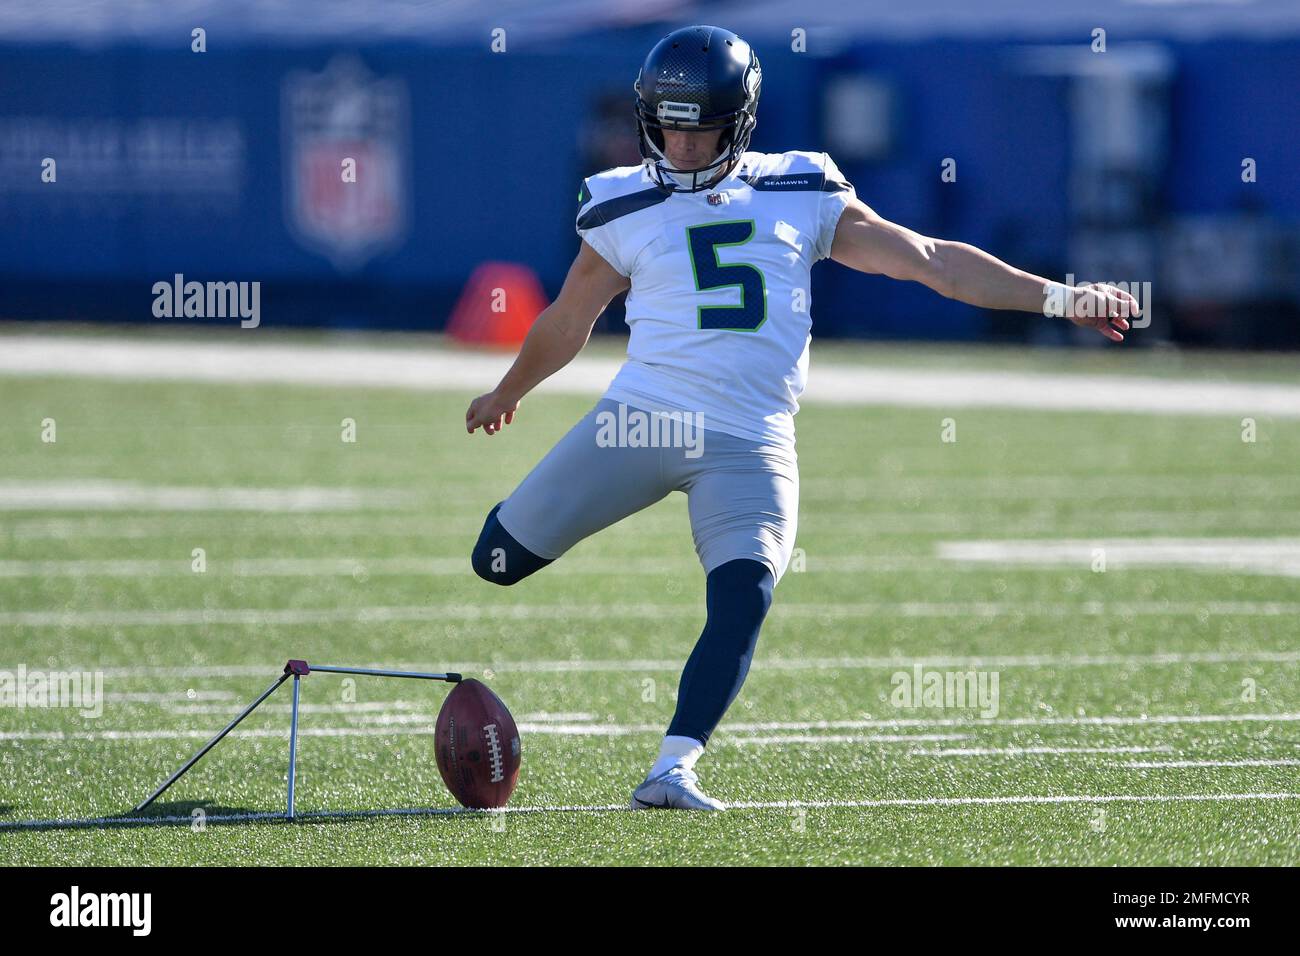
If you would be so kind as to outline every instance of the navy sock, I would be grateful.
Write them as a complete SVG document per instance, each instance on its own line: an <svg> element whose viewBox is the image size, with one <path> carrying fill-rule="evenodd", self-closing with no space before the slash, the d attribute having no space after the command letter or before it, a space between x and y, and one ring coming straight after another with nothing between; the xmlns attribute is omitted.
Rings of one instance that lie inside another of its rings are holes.
<svg viewBox="0 0 1300 956"><path fill-rule="evenodd" d="M524 547L504 529L497 516L500 507L499 503L489 513L472 554L472 564L476 573L485 580L504 586L512 585L552 562L535 554Z"/></svg>
<svg viewBox="0 0 1300 956"><path fill-rule="evenodd" d="M705 743L738 693L747 675L762 623L771 604L774 580L771 570L763 563L749 559L737 559L715 568L707 577L707 617L704 629L684 668L679 685L676 712L666 734L691 737Z"/></svg>

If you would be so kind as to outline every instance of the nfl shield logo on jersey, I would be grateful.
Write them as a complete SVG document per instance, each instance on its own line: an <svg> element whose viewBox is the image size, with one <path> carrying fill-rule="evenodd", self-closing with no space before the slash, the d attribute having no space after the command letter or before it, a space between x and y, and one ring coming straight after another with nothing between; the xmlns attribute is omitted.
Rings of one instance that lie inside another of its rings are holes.
<svg viewBox="0 0 1300 956"><path fill-rule="evenodd" d="M283 167L285 171L286 221L300 245L324 255L341 271L355 270L374 256L399 244L405 233L409 195L409 118L407 89L403 80L375 78L356 57L336 57L322 73L296 72L285 77L282 91Z"/></svg>
<svg viewBox="0 0 1300 956"><path fill-rule="evenodd" d="M725 197L721 194L716 193L712 193L707 196L708 203L711 205L721 205L724 201Z"/></svg>

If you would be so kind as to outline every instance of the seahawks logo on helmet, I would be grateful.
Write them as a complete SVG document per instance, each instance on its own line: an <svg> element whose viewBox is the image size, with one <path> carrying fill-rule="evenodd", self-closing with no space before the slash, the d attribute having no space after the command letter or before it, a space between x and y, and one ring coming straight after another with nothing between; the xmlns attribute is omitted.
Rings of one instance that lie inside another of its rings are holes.
<svg viewBox="0 0 1300 956"><path fill-rule="evenodd" d="M641 155L653 179L663 188L675 192L698 192L728 174L748 147L756 122L756 112L761 86L761 67L750 45L732 32L710 26L692 26L675 31L659 42L648 54L635 84L637 127ZM677 170L665 155L664 130L701 131L723 129L719 142L719 154L709 165L697 170Z"/></svg>

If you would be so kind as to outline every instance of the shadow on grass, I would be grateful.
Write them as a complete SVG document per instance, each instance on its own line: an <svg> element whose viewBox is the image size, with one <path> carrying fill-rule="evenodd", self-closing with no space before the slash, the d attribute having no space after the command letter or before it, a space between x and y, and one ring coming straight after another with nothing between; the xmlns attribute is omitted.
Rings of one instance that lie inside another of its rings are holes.
<svg viewBox="0 0 1300 956"><path fill-rule="evenodd" d="M443 807L348 810L321 810L300 812L291 820L282 811L255 811L247 808L218 806L204 801L176 801L156 804L140 814L129 811L120 814L95 818L0 821L0 832L100 829L159 826L189 827L258 824L298 824L400 817L432 818L437 817L475 819L495 813L521 813L571 811L607 811L625 809L621 807L518 807L493 810Z"/></svg>

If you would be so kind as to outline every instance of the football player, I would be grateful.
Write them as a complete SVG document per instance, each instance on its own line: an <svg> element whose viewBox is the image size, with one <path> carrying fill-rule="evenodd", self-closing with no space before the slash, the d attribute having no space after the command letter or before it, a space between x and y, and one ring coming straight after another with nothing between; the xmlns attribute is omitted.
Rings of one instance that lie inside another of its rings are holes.
<svg viewBox="0 0 1300 956"><path fill-rule="evenodd" d="M794 420L809 364L811 267L827 257L853 269L925 284L942 295L982 307L1057 314L1120 342L1138 305L1125 291L1093 284L1069 287L1023 272L970 245L928 237L882 218L861 201L829 156L815 152L758 153L748 149L755 126L762 79L758 57L742 38L717 26L693 26L673 32L650 50L635 84L635 110L643 164L600 172L581 183L576 228L582 242L558 297L536 320L512 366L495 389L474 399L466 414L466 429L494 435L513 422L523 396L581 352L594 323L615 295L627 289L628 357L601 400L488 515L472 555L473 569L487 581L510 586L551 563L581 540L677 491L685 492L696 551L706 574L706 623L681 675L675 713L654 764L632 795L631 808L725 809L701 790L694 766L747 675L759 632L795 543L798 491ZM676 441L654 442L657 424L672 421Z"/></svg>

